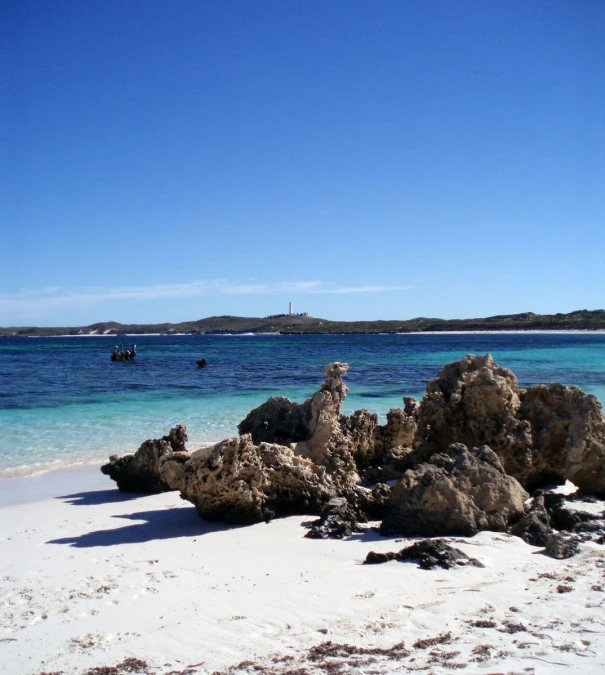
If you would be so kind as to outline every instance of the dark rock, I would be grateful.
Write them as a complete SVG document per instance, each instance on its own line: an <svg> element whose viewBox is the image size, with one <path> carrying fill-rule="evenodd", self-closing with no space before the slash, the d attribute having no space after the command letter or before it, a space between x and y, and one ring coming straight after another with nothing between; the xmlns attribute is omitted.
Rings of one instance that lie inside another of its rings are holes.
<svg viewBox="0 0 605 675"><path fill-rule="evenodd" d="M552 511L553 509L557 509L563 506L567 500L567 496L565 494L545 492L541 490L534 493L543 495L543 500L544 506L548 512Z"/></svg>
<svg viewBox="0 0 605 675"><path fill-rule="evenodd" d="M348 501L356 508L363 513L368 520L378 520L384 517L389 508L389 499L392 489L390 486L384 483L379 483L372 489L357 487L351 492L347 496Z"/></svg>
<svg viewBox="0 0 605 675"><path fill-rule="evenodd" d="M515 479L505 474L498 456L486 446L469 450L463 444L454 444L444 453L432 456L429 461L407 471L398 484L392 491L388 501L389 510L381 525L381 533L413 536L472 535L481 530L505 531L509 524L519 519L524 513L524 502L528 495Z"/></svg>
<svg viewBox="0 0 605 675"><path fill-rule="evenodd" d="M239 435L250 434L255 445L263 442L287 445L309 438L310 433L309 426L311 415L309 400L303 404L295 403L284 397L271 397L267 401L251 411L238 426Z"/></svg>
<svg viewBox="0 0 605 675"><path fill-rule="evenodd" d="M151 439L144 442L134 454L127 455L120 457L114 455L109 458L109 462L101 467L101 472L115 480L120 491L140 493L160 493L174 489L160 474L160 467L163 461L169 456L177 455L181 458L190 456L185 447L187 437L185 425L179 425L170 431L168 435L160 439Z"/></svg>
<svg viewBox="0 0 605 675"><path fill-rule="evenodd" d="M548 539L545 546L545 552L550 556L557 559L565 559L573 556L579 551L579 541L577 537L573 536L567 536L560 533L553 533Z"/></svg>
<svg viewBox="0 0 605 675"><path fill-rule="evenodd" d="M540 495L533 498L532 504L523 517L510 527L510 533L521 538L530 545L544 547L553 530L550 517L544 505L544 496Z"/></svg>
<svg viewBox="0 0 605 675"><path fill-rule="evenodd" d="M396 559L397 553L392 552L388 553L381 553L370 551L367 555L365 560L364 560L363 564L380 564Z"/></svg>
<svg viewBox="0 0 605 675"><path fill-rule="evenodd" d="M333 538L340 539L351 536L353 533L362 532L359 522L367 522L364 513L350 504L345 498L336 498L329 501L323 508L319 519L312 524L311 529L304 537L318 539Z"/></svg>
<svg viewBox="0 0 605 675"><path fill-rule="evenodd" d="M576 526L589 520L594 520L594 515L570 510L563 507L549 509L550 518L554 528L558 530L573 531Z"/></svg>
<svg viewBox="0 0 605 675"><path fill-rule="evenodd" d="M401 561L408 560L417 560L422 569L431 569L438 566L445 569L449 569L455 566L471 565L477 567L485 567L482 563L475 558L471 558L461 551L451 546L443 539L424 539L402 549L397 553L381 553L369 552L363 564L379 564L393 559Z"/></svg>

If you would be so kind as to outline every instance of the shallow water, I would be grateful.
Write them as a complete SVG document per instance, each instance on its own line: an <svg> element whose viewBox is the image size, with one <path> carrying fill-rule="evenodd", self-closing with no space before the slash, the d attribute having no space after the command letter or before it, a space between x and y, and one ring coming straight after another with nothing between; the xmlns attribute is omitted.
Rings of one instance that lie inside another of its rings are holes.
<svg viewBox="0 0 605 675"><path fill-rule="evenodd" d="M176 423L186 424L192 448L236 434L237 423L252 409L272 395L282 395L301 402L320 387L328 363L345 360L352 366L346 378L350 391L343 411L348 414L362 406L384 418L389 408L402 406L402 396L422 396L426 384L444 365L469 353L491 353L499 364L514 370L522 387L555 381L577 386L605 401L605 334L529 334L356 335L304 336L259 335L219 336L138 336L120 340L122 347L136 342L138 351L135 363L110 362L110 356L116 337L24 338L0 338L0 476L30 474L58 467L97 462L114 453L133 452L144 439L163 436ZM205 357L209 367L200 370L195 363Z"/></svg>

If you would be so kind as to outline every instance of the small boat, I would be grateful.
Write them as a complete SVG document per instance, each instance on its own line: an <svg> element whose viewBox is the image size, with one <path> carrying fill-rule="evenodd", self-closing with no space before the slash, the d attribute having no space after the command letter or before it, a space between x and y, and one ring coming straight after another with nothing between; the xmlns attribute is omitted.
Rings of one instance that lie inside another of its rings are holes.
<svg viewBox="0 0 605 675"><path fill-rule="evenodd" d="M111 355L111 361L119 361L130 362L134 360L136 355L136 345L133 345L131 349L121 349L116 345Z"/></svg>
<svg viewBox="0 0 605 675"><path fill-rule="evenodd" d="M200 368L205 368L207 364L205 359L201 359L197 361L197 366Z"/></svg>

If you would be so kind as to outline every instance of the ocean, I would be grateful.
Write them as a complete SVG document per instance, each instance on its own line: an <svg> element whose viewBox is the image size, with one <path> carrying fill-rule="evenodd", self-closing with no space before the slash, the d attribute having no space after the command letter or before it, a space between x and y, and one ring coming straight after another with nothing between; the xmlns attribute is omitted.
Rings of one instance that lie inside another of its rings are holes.
<svg viewBox="0 0 605 675"><path fill-rule="evenodd" d="M324 380L326 367L333 361L349 362L351 368L345 380L350 389L344 410L347 415L362 407L378 414L383 423L388 409L402 406L403 396L422 397L427 382L445 365L466 355L491 353L497 362L515 372L522 387L551 382L575 385L605 401L605 334L565 333L477 334L299 335L203 335L37 338L0 338L0 478L33 475L65 467L98 464L112 454L133 453L144 440L164 436L175 424L187 425L190 449L237 434L237 423L270 396L284 396L300 402L315 392ZM135 362L111 362L110 355L115 344L126 347L138 344ZM196 360L205 358L208 367L199 369Z"/></svg>

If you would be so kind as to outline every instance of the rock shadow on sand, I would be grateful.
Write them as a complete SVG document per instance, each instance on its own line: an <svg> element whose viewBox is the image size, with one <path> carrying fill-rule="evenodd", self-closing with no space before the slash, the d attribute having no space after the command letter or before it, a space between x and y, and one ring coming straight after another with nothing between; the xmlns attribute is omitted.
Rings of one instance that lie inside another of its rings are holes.
<svg viewBox="0 0 605 675"><path fill-rule="evenodd" d="M197 537L214 532L232 529L234 527L220 523L210 523L200 519L194 508L174 508L168 510L139 512L130 514L120 514L111 517L142 522L114 529L92 531L81 535L50 540L47 544L62 544L77 548L105 547L128 544L136 544L158 540L175 539L185 537Z"/></svg>
<svg viewBox="0 0 605 675"><path fill-rule="evenodd" d="M56 499L63 500L72 505L85 506L124 502L133 500L142 497L147 496L146 493L125 493L115 489L106 489L102 490L95 490L60 496Z"/></svg>

